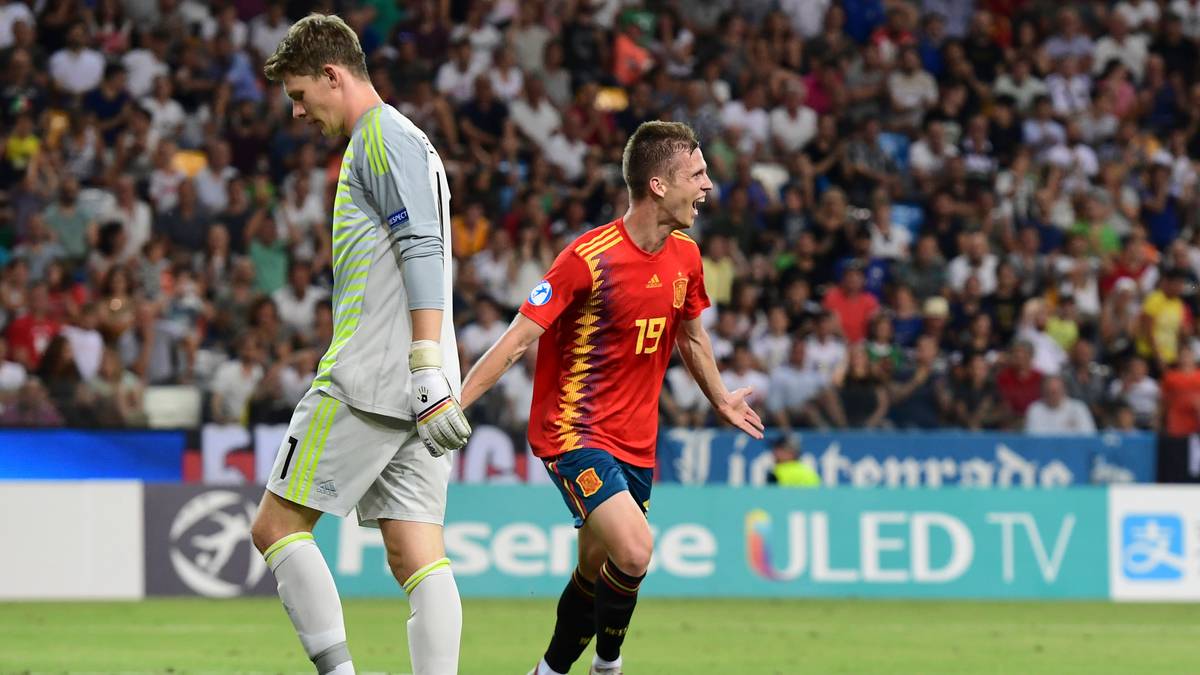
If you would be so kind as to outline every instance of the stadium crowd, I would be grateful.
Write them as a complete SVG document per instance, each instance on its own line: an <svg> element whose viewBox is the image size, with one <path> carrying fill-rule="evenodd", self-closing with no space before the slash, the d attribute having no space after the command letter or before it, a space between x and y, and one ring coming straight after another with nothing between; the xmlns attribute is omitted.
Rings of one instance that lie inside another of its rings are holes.
<svg viewBox="0 0 1200 675"><path fill-rule="evenodd" d="M1200 267L1200 206L1194 157L1200 153L1200 3L1193 0L1058 3L1040 0L628 0L279 2L274 0L0 0L0 425L141 426L145 387L186 383L204 391L206 421L285 423L332 337L329 212L344 141L290 117L290 101L262 77L261 66L294 19L310 11L337 11L359 32L378 93L429 134L452 172L456 323L464 370L492 344L559 250L581 232L621 216L627 204L619 168L624 139L644 120L672 118L695 128L716 186L692 235L701 242L711 309L704 315L729 387L753 385L755 407L779 427L1024 429L1042 433L1144 428L1180 435L1200 431L1200 384L1192 326ZM471 412L475 420L521 431L528 419L533 354ZM669 370L661 408L668 424L712 425L706 400L677 361Z"/></svg>

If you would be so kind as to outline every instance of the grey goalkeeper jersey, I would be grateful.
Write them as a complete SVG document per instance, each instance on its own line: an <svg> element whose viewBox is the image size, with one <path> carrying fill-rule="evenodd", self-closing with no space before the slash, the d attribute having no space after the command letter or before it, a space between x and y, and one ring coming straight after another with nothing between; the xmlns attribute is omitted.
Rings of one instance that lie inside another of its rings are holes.
<svg viewBox="0 0 1200 675"><path fill-rule="evenodd" d="M369 110L356 123L343 157L333 209L333 297L334 337L319 365L312 387L356 408L396 418L412 419L408 357L411 340L410 309L443 309L441 345L444 371L456 396L460 394L460 376L451 310L450 196L443 163L425 134L392 106L382 104Z"/></svg>

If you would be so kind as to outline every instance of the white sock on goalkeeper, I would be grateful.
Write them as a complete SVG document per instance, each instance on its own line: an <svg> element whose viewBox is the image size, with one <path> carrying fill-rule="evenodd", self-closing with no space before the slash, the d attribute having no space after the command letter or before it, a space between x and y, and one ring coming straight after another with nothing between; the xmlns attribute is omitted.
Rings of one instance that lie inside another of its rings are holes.
<svg viewBox="0 0 1200 675"><path fill-rule="evenodd" d="M458 671L462 618L461 600L448 558L442 558L419 569L404 582L403 587L408 596L411 611L407 626L408 640L414 675L455 675Z"/></svg>
<svg viewBox="0 0 1200 675"><path fill-rule="evenodd" d="M277 581L279 596L295 628L303 647L320 675L355 675L347 645L341 604L331 573L311 534L306 531L289 535L276 542L264 552L264 556Z"/></svg>

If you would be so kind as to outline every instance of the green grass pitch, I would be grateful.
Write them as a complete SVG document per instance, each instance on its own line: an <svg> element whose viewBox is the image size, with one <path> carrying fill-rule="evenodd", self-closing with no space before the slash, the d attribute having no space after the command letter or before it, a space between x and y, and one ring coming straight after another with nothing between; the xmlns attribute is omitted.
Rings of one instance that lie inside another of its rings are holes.
<svg viewBox="0 0 1200 675"><path fill-rule="evenodd" d="M624 652L627 675L713 673L737 675L820 673L1054 673L1200 673L1200 608L1194 605L1117 604L1082 602L992 602L671 600L648 598L640 602ZM312 673L283 611L274 599L210 600L156 599L130 603L0 603L0 673L47 672L171 672ZM522 675L538 660L553 625L553 600L469 600L464 603L465 621L461 673L468 675L499 673ZM404 626L408 609L403 600L349 600L345 606L350 645L359 672L409 672ZM572 671L585 673L590 652Z"/></svg>

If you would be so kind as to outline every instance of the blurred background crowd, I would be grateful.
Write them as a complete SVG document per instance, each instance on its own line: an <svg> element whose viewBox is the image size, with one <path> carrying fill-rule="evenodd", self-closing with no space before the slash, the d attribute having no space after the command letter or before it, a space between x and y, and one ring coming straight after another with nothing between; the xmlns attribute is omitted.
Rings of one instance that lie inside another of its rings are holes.
<svg viewBox="0 0 1200 675"><path fill-rule="evenodd" d="M1045 1L1041 0L456 0L332 2L149 0L0 0L0 425L138 426L144 424L147 392L168 384L201 391L205 422L286 422L332 336L329 213L344 141L291 118L287 97L262 77L260 67L295 19L310 11L337 11L359 32L379 94L432 136L452 177L455 317L464 372L493 342L559 250L578 234L622 215L627 203L618 165L625 138L646 119L678 119L697 130L715 187L692 234L701 244L711 309L704 314L728 386L754 386L753 406L779 427L1023 429L1049 433L1142 428L1180 435L1200 431L1200 373L1194 364L1192 323L1200 261L1196 157L1200 146L1200 0ZM523 432L529 413L532 354L472 411L473 420ZM706 401L677 360L669 370L661 407L665 424L713 425Z"/></svg>

